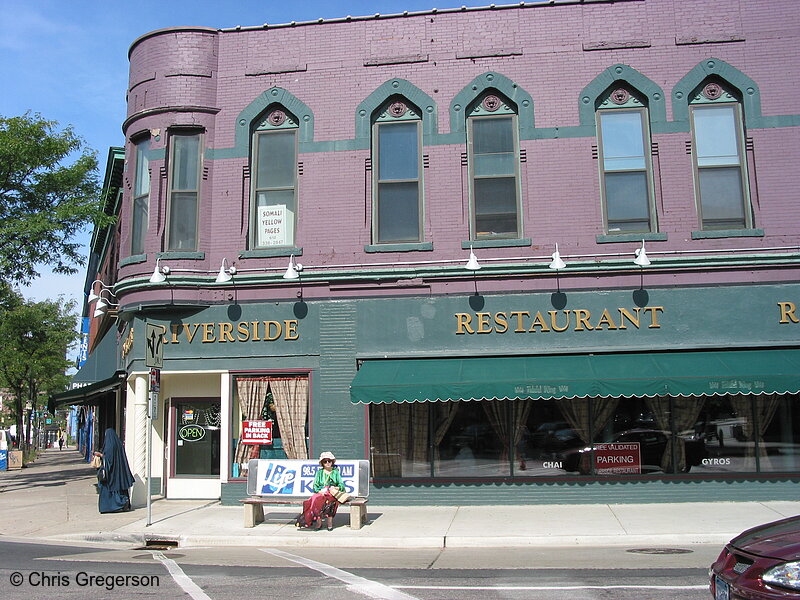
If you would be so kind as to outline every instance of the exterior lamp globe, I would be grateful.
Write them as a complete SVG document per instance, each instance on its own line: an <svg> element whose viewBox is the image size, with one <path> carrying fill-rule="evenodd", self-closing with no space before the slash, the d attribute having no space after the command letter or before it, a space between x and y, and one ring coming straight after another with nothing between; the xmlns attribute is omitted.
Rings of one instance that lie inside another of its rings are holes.
<svg viewBox="0 0 800 600"><path fill-rule="evenodd" d="M475 271L480 269L481 267L473 251L473 247L470 245L470 252L469 259L465 266L467 270Z"/></svg>
<svg viewBox="0 0 800 600"><path fill-rule="evenodd" d="M565 262L561 259L557 244L556 242L555 248L555 252L551 255L552 259L549 265L548 264L549 268L557 271L562 269L566 267Z"/></svg>
<svg viewBox="0 0 800 600"><path fill-rule="evenodd" d="M649 266L651 262L646 254L645 247L645 243L643 239L641 248L635 251L635 258L633 262L640 267Z"/></svg>

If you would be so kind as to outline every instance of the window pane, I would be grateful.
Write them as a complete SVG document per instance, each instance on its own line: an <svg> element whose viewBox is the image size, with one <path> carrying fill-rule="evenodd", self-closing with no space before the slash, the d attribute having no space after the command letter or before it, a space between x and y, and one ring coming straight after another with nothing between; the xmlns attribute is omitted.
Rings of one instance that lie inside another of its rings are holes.
<svg viewBox="0 0 800 600"><path fill-rule="evenodd" d="M475 206L476 214L480 215L502 213L507 213L516 214L516 182L514 178L487 178L475 180Z"/></svg>
<svg viewBox="0 0 800 600"><path fill-rule="evenodd" d="M728 168L705 168L699 170L699 183L702 208L702 214L704 226L718 227L723 229L732 228L741 228L745 226L745 222L741 173L739 167L730 167Z"/></svg>
<svg viewBox="0 0 800 600"><path fill-rule="evenodd" d="M138 197L149 193L150 186L149 163L147 155L150 144L149 138L138 143L136 147L136 166L134 190L134 196Z"/></svg>
<svg viewBox="0 0 800 600"><path fill-rule="evenodd" d="M606 173L604 179L608 228L609 232L630 231L650 231L650 212L648 195L647 174L643 172Z"/></svg>
<svg viewBox="0 0 800 600"><path fill-rule="evenodd" d="M758 430L764 432L760 441L759 462L761 472L795 472L800 470L800 411L797 396L784 396L777 398L769 396L757 396L754 400L756 404L756 411L759 421Z"/></svg>
<svg viewBox="0 0 800 600"><path fill-rule="evenodd" d="M692 472L708 473L732 472L737 473L755 471L755 444L752 434L752 398L748 396L712 396L706 398L695 426L695 435L703 439L706 453L699 465L692 466Z"/></svg>
<svg viewBox="0 0 800 600"><path fill-rule="evenodd" d="M293 187L295 180L295 166L296 162L295 143L295 131L281 131L258 134L256 187L260 189L272 187Z"/></svg>
<svg viewBox="0 0 800 600"><path fill-rule="evenodd" d="M294 189L289 190L274 190L258 192L257 197L257 206L262 206L283 205L293 211L294 205Z"/></svg>
<svg viewBox="0 0 800 600"><path fill-rule="evenodd" d="M474 160L474 176L511 175L515 175L515 157L513 152L509 153L503 153L475 155Z"/></svg>
<svg viewBox="0 0 800 600"><path fill-rule="evenodd" d="M147 197L135 198L133 204L132 233L132 243L131 250L132 254L139 254L144 252L144 240L147 229L148 219L148 206Z"/></svg>
<svg viewBox="0 0 800 600"><path fill-rule="evenodd" d="M219 425L220 401L210 402L175 402L175 475L220 476L220 429Z"/></svg>
<svg viewBox="0 0 800 600"><path fill-rule="evenodd" d="M513 120L509 117L502 118L475 118L470 120L472 127L472 142L474 155L484 154L510 152L514 152Z"/></svg>
<svg viewBox="0 0 800 600"><path fill-rule="evenodd" d="M430 464L430 440L429 417L433 403L370 404L369 414L371 453L371 467L376 478L419 477L429 477L431 473Z"/></svg>
<svg viewBox="0 0 800 600"><path fill-rule="evenodd" d="M443 402L433 403L434 418L435 476L446 477L491 477L510 475L509 450L511 443L508 432L507 401L483 401Z"/></svg>
<svg viewBox="0 0 800 600"><path fill-rule="evenodd" d="M179 250L183 249L192 250L196 248L197 199L197 193L177 192L172 194L172 200L170 213L169 250Z"/></svg>
<svg viewBox="0 0 800 600"><path fill-rule="evenodd" d="M396 124L382 124L378 126L378 157L379 177L380 181L407 179L417 179L419 170L417 122Z"/></svg>
<svg viewBox="0 0 800 600"><path fill-rule="evenodd" d="M378 242L419 241L419 217L418 186L417 182L380 184L378 194Z"/></svg>
<svg viewBox="0 0 800 600"><path fill-rule="evenodd" d="M615 110L600 112L600 118L604 167L605 171L616 170L645 169L645 160L643 130L642 119L643 113L639 111L624 111Z"/></svg>
<svg viewBox="0 0 800 600"><path fill-rule="evenodd" d="M729 165L739 164L739 158L736 125L736 114L734 106L722 106L718 107L693 107L693 114L698 166Z"/></svg>
<svg viewBox="0 0 800 600"><path fill-rule="evenodd" d="M200 135L195 135L189 136L177 135L172 138L173 149L172 154L173 165L172 170L172 190L196 190L198 183L199 157L199 151Z"/></svg>

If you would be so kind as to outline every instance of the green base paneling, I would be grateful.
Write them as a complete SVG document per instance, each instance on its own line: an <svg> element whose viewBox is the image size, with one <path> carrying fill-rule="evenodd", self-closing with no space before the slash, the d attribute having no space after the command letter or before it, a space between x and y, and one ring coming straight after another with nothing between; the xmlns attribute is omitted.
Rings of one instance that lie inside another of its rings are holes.
<svg viewBox="0 0 800 600"><path fill-rule="evenodd" d="M711 480L707 479L566 481L473 483L455 483L449 482L413 485L391 484L370 484L371 504L406 506L440 505L445 506L465 505L570 504L645 504L656 503L797 500L799 477L798 477L772 480L742 479ZM238 501L247 496L245 482L222 484L221 505L238 505Z"/></svg>

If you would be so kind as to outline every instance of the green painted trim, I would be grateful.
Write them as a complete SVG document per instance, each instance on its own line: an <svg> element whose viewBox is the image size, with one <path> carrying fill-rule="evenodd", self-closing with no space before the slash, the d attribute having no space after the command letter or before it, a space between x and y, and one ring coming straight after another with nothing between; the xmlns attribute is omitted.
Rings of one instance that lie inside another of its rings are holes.
<svg viewBox="0 0 800 600"><path fill-rule="evenodd" d="M156 253L157 259L172 260L205 260L205 252L199 251L165 251Z"/></svg>
<svg viewBox="0 0 800 600"><path fill-rule="evenodd" d="M600 244L615 243L624 243L643 241L667 241L668 238L667 233L660 232L656 233L644 233L608 234L596 235L596 243Z"/></svg>
<svg viewBox="0 0 800 600"><path fill-rule="evenodd" d="M764 237L764 229L738 229L736 230L719 230L697 231L692 231L692 239L711 239L737 237Z"/></svg>
<svg viewBox="0 0 800 600"><path fill-rule="evenodd" d="M433 251L433 242L422 242L420 243L407 243L385 244L364 245L364 251L368 253L395 252Z"/></svg>
<svg viewBox="0 0 800 600"><path fill-rule="evenodd" d="M120 260L119 266L122 267L129 265L142 263L147 261L147 254L138 254L136 255L132 255Z"/></svg>
<svg viewBox="0 0 800 600"><path fill-rule="evenodd" d="M258 258L281 257L294 255L295 256L302 256L303 252L303 247L279 247L275 248L263 248L243 251L238 254L240 259Z"/></svg>
<svg viewBox="0 0 800 600"><path fill-rule="evenodd" d="M261 94L242 110L236 118L235 127L235 148L214 150L214 158L250 157L250 141L253 125L269 106L277 103L297 118L299 131L298 136L299 142L313 142L314 132L314 114L307 105L285 89L277 87L272 87Z"/></svg>
<svg viewBox="0 0 800 600"><path fill-rule="evenodd" d="M530 139L534 134L534 103L532 97L521 87L503 75L493 72L487 72L477 77L457 94L453 99L450 105L450 120L451 132L466 135L466 110L473 101L487 90L494 89L501 93L516 105L518 119L520 139Z"/></svg>
<svg viewBox="0 0 800 600"><path fill-rule="evenodd" d="M696 66L675 85L672 91L672 97L673 117L674 121L683 125L682 131L689 131L689 105L694 91L704 80L713 75L720 78L737 91L740 97L746 126L750 128L758 128L763 127L761 113L760 92L756 83L750 78L736 68L722 60L713 57L704 60Z"/></svg>
<svg viewBox="0 0 800 600"><path fill-rule="evenodd" d="M355 112L355 140L357 144L367 142L366 148L370 148L371 130L375 112L392 96L401 95L419 110L422 121L423 145L425 141L425 136L432 136L438 133L438 113L435 102L430 96L414 85L404 79L394 78L385 82L360 103Z"/></svg>
<svg viewBox="0 0 800 600"><path fill-rule="evenodd" d="M608 68L599 75L581 91L579 98L579 120L582 126L592 129L596 136L595 117L599 97L606 94L611 87L623 82L646 98L651 131L653 133L662 133L662 124L667 123L665 94L660 86L633 68L623 64L617 64Z"/></svg>
<svg viewBox="0 0 800 600"><path fill-rule="evenodd" d="M166 148L154 149L151 148L148 152L148 159L150 162L160 160L165 160L166 154Z"/></svg>
<svg viewBox="0 0 800 600"><path fill-rule="evenodd" d="M531 238L520 238L518 239L502 239L484 240L462 241L461 244L462 249L479 248L491 248L514 247L528 247L532 245L532 242Z"/></svg>

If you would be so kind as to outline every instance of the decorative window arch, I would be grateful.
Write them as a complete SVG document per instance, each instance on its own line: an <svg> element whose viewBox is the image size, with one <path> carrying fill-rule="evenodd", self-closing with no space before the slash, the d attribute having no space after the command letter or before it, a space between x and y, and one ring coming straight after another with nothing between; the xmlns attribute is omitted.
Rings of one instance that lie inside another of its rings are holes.
<svg viewBox="0 0 800 600"><path fill-rule="evenodd" d="M653 233L657 231L657 225L652 166L648 103L647 97L624 81L615 81L596 100L595 113L597 132L602 207L605 232L610 235L619 235L639 233Z"/></svg>
<svg viewBox="0 0 800 600"><path fill-rule="evenodd" d="M402 95L396 94L391 96L372 113L372 179L373 183L372 238L374 243L413 243L422 241L423 233L422 137L422 111Z"/></svg>
<svg viewBox="0 0 800 600"><path fill-rule="evenodd" d="M692 139L692 154L695 196L701 230L739 230L750 229L754 226L750 200L745 145L744 115L741 95L738 89L717 75L712 73L692 89L687 98Z"/></svg>
<svg viewBox="0 0 800 600"><path fill-rule="evenodd" d="M250 179L251 185L250 218L250 248L256 248L290 246L294 244L297 213L297 163L299 118L280 103L272 103L252 122Z"/></svg>
<svg viewBox="0 0 800 600"><path fill-rule="evenodd" d="M512 239L521 238L522 232L520 175L518 107L504 93L489 87L468 104L465 111L468 157L470 180L470 240Z"/></svg>

